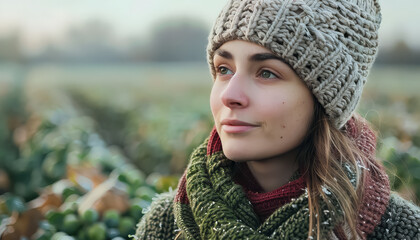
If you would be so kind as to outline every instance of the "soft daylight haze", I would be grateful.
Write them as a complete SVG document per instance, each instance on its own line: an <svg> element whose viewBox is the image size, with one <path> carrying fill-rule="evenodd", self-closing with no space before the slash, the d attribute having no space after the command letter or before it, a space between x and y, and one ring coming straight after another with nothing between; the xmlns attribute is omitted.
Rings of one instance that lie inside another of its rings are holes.
<svg viewBox="0 0 420 240"><path fill-rule="evenodd" d="M139 0L125 0L121 1L99 0L82 1L78 0L40 0L36 1L24 0L0 0L0 36L12 32L17 31L22 33L24 48L32 52L38 50L47 44L60 40L70 26L77 25L92 19L99 19L107 22L112 25L120 42L130 36L140 36L146 40L152 24L162 18L178 17L183 16L193 17L206 23L209 27L226 1L222 0L157 0L153 1ZM416 0L403 0L399 1L383 0L379 2L382 7L383 19L380 42L384 47L389 47L397 41L403 39L412 47L420 49L420 32L418 27L420 2Z"/></svg>
<svg viewBox="0 0 420 240"><path fill-rule="evenodd" d="M213 82L206 59L207 38L212 24L227 0L0 0L0 239L58 239L68 235L75 239L105 239L105 235L127 239L134 231L137 223L156 195L176 188L192 152L208 135L214 125L209 103L209 97ZM420 28L420 0L380 0L383 18L379 36L380 42L378 55L367 81L357 112L369 121L378 132L377 157L384 165L390 178L392 190L420 205Z"/></svg>

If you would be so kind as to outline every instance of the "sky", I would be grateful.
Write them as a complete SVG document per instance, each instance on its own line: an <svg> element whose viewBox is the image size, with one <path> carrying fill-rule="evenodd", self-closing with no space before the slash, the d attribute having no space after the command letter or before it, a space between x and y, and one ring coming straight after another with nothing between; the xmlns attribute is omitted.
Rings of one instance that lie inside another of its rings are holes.
<svg viewBox="0 0 420 240"><path fill-rule="evenodd" d="M117 0L7 0L0 0L0 38L13 32L19 32L22 37L22 43L27 51L34 50L63 37L71 26L80 25L89 20L98 19L106 21L113 26L116 34L122 38L135 35L147 37L154 23L163 18L178 17L189 17L194 18L210 27L227 0ZM420 50L420 29L419 24L420 16L417 12L420 7L420 0L380 0L382 11L383 19L380 31L380 46L388 47L402 38L412 47Z"/></svg>

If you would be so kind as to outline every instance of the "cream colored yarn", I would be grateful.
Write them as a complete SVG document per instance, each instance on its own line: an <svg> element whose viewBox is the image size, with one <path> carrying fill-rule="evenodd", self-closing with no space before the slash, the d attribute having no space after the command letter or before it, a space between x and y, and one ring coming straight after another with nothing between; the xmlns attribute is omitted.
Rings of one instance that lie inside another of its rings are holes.
<svg viewBox="0 0 420 240"><path fill-rule="evenodd" d="M381 20L380 7L377 1L371 0L230 0L219 15L209 35L209 43L207 47L207 56L213 76L215 76L215 70L213 66L213 57L215 50L228 41L237 39L250 41L270 49L274 53L284 59L296 72L311 90L323 107L330 120L339 130L351 116L357 105L361 96L363 87L366 82L369 71L375 59L378 48L378 31Z"/></svg>

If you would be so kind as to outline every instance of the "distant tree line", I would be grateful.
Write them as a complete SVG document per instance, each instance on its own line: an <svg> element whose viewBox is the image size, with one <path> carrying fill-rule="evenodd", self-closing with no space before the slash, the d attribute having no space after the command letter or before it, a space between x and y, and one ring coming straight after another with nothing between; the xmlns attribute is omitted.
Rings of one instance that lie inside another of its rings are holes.
<svg viewBox="0 0 420 240"><path fill-rule="evenodd" d="M413 49L403 40L401 39L395 43L392 48L386 49L380 49L377 57L376 64L384 64L405 65L413 65L420 66L420 50Z"/></svg>
<svg viewBox="0 0 420 240"><path fill-rule="evenodd" d="M42 62L148 62L175 61L205 61L205 49L207 41L208 28L205 24L194 19L180 18L176 19L168 19L162 20L154 24L151 31L139 33L139 36L134 36L127 39L118 39L111 25L101 20L93 20L79 26L75 26L70 28L62 41L58 42L49 42L45 47L35 54L28 54L23 51L20 42L20 36L17 32L8 36L0 37L0 62L14 62L19 61Z"/></svg>
<svg viewBox="0 0 420 240"><path fill-rule="evenodd" d="M63 41L47 43L45 47L35 54L27 54L22 50L21 39L17 32L5 37L0 37L0 62L57 62L74 63L97 62L158 62L181 61L206 61L205 49L207 44L208 26L195 19L183 18L174 18L162 20L154 24L151 31L141 33L137 36L133 36L126 39L118 39L112 26L106 22L99 20L91 20L82 25L69 28ZM402 39L391 48L380 50L376 64L411 64L416 65L420 64L420 50L414 51Z"/></svg>

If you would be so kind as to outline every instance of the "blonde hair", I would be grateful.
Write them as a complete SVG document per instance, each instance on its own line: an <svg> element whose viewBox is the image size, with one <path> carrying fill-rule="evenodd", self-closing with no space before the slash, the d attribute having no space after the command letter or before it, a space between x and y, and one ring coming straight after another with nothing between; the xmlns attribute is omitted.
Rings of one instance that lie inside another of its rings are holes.
<svg viewBox="0 0 420 240"><path fill-rule="evenodd" d="M355 140L344 131L336 129L330 122L325 114L321 105L315 100L314 115L314 120L305 140L301 146L301 150L298 156L298 160L303 167L306 178L309 207L309 227L308 238L312 238L313 232L315 231L318 240L321 234L320 226L321 218L320 200L329 198L323 190L326 187L332 194L337 201L344 217L343 221L347 224L350 229L352 238L354 239L361 234L357 232L357 211L363 195L364 178L363 173L358 166L361 161L366 166L376 170L377 163L373 157L359 149ZM367 124L360 117L354 116L357 135L361 133L361 128ZM351 168L355 170L356 181L350 179L343 166L343 163L349 164ZM325 201L329 210L337 210L337 207L332 205L329 201Z"/></svg>

